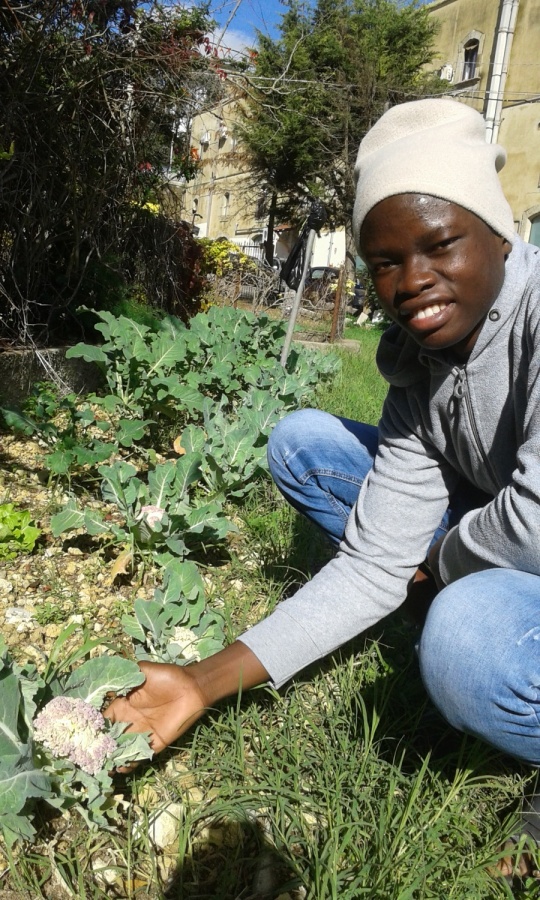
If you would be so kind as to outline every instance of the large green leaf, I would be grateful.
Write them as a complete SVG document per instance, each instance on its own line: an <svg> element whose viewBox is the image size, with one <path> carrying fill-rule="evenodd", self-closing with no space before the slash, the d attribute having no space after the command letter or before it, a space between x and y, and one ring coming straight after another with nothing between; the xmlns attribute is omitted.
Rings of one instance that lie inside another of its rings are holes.
<svg viewBox="0 0 540 900"><path fill-rule="evenodd" d="M121 657L105 655L91 659L84 663L71 674L66 683L64 691L67 696L81 698L96 708L100 708L107 693L112 692L123 695L144 681L144 676L136 663Z"/></svg>
<svg viewBox="0 0 540 900"><path fill-rule="evenodd" d="M6 814L16 814L20 812L29 798L47 797L52 794L51 781L49 777L43 770L36 768L26 746L21 745L21 754L14 762L10 759L0 761L0 816Z"/></svg>
<svg viewBox="0 0 540 900"><path fill-rule="evenodd" d="M204 596L204 585L196 564L192 561L171 560L164 568L164 574L163 587L155 590L155 599L163 605L181 601L185 598L191 600L199 596Z"/></svg>
<svg viewBox="0 0 540 900"><path fill-rule="evenodd" d="M116 449L114 444L95 440L90 447L79 446L73 449L79 465L93 465L103 462L111 456L112 452ZM109 428L108 423L101 422L96 424L101 430L105 430Z"/></svg>
<svg viewBox="0 0 540 900"><path fill-rule="evenodd" d="M95 510L86 507L84 514L84 527L88 534L92 536L98 535L109 531L109 527L103 520L100 514Z"/></svg>
<svg viewBox="0 0 540 900"><path fill-rule="evenodd" d="M191 453L200 453L202 452L206 442L206 436L203 428L192 424L185 428L180 436L181 444L187 455Z"/></svg>
<svg viewBox="0 0 540 900"><path fill-rule="evenodd" d="M54 475L64 475L68 473L75 459L75 451L68 449L60 449L60 448L51 453L45 455L45 464Z"/></svg>
<svg viewBox="0 0 540 900"><path fill-rule="evenodd" d="M176 463L175 491L177 499L183 498L189 486L197 482L200 476L201 464L202 459L200 453L186 453L184 456L179 458Z"/></svg>
<svg viewBox="0 0 540 900"><path fill-rule="evenodd" d="M140 481L136 476L137 470L134 466L123 461L119 461L110 466L101 466L98 470L103 477L101 488L103 499L108 502L113 502L127 514L139 495Z"/></svg>
<svg viewBox="0 0 540 900"><path fill-rule="evenodd" d="M18 411L1 407L0 411L8 427L16 431L19 431L27 435L31 435L39 430L39 425Z"/></svg>
<svg viewBox="0 0 540 900"><path fill-rule="evenodd" d="M146 433L147 426L151 424L152 420L136 420L120 419L118 423L118 428L115 437L119 444L124 447L131 447L134 441L138 441L142 440Z"/></svg>
<svg viewBox="0 0 540 900"><path fill-rule="evenodd" d="M53 536L57 537L65 531L72 530L83 527L84 519L84 511L78 509L74 500L70 500L63 511L52 516L51 521L51 528Z"/></svg>
<svg viewBox="0 0 540 900"><path fill-rule="evenodd" d="M0 830L7 845L11 848L16 841L25 841L29 843L33 842L37 831L33 827L27 815L18 815L14 813L6 813L0 816Z"/></svg>
<svg viewBox="0 0 540 900"><path fill-rule="evenodd" d="M18 729L18 722L21 703L21 699L20 680L15 673L8 668L4 668L0 673L0 734L11 743L17 745L20 741ZM2 758L2 754L0 754L0 761Z"/></svg>
<svg viewBox="0 0 540 900"><path fill-rule="evenodd" d="M118 768L126 764L145 759L150 759L153 755L153 751L149 744L149 738L147 734L141 733L131 733L121 735L117 740L118 748L110 758L109 762L114 768Z"/></svg>
<svg viewBox="0 0 540 900"><path fill-rule="evenodd" d="M154 372L172 368L175 364L183 359L185 351L183 346L162 333L157 336L152 346L152 363L146 374L146 378L151 378Z"/></svg>
<svg viewBox="0 0 540 900"><path fill-rule="evenodd" d="M146 601L141 598L137 598L134 603L134 609L138 620L142 627L149 631L156 636L159 634L161 627L159 621L159 617L162 610L162 605L153 600Z"/></svg>
<svg viewBox="0 0 540 900"><path fill-rule="evenodd" d="M130 637L142 643L145 641L145 631L135 617L130 615L123 615L121 621L124 632Z"/></svg>
<svg viewBox="0 0 540 900"><path fill-rule="evenodd" d="M109 362L107 355L100 346L90 345L82 343L78 343L66 351L66 358L83 358L86 362L105 363Z"/></svg>
<svg viewBox="0 0 540 900"><path fill-rule="evenodd" d="M176 470L174 462L168 462L157 466L150 471L148 476L149 498L150 503L155 505L161 508L165 508L168 499L171 493L171 489L176 477Z"/></svg>

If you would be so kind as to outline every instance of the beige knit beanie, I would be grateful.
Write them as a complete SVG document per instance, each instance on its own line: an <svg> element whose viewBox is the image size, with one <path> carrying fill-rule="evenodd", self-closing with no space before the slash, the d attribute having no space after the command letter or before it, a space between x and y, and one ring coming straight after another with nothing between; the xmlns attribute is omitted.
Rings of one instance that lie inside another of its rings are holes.
<svg viewBox="0 0 540 900"><path fill-rule="evenodd" d="M494 231L512 243L516 239L512 211L503 193L497 174L506 161L506 151L499 145L485 143L485 121L479 113L462 103L446 98L413 101L396 106L386 112L365 136L360 145L355 170L357 186L353 217L353 232L358 247L361 226L368 212L383 199L402 193L418 193L430 195L453 202L472 212L487 223Z"/></svg>

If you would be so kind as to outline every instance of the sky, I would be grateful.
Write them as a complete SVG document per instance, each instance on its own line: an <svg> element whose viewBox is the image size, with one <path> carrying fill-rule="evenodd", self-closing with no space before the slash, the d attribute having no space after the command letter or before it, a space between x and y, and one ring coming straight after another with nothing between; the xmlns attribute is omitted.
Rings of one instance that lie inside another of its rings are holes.
<svg viewBox="0 0 540 900"><path fill-rule="evenodd" d="M226 25L230 16L234 15L222 40L222 44L235 50L243 50L247 46L254 46L256 31L258 30L273 37L278 37L278 26L285 8L279 0L240 0L239 5L237 0L213 0L211 7L211 14L218 22L217 36Z"/></svg>

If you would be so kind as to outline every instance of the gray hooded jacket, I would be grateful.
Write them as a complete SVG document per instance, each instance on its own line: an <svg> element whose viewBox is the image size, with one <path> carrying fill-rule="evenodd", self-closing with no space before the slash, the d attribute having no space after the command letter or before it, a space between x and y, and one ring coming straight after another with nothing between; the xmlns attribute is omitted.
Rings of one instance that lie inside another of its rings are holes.
<svg viewBox="0 0 540 900"><path fill-rule="evenodd" d="M512 568L540 575L540 250L517 239L507 260L504 284L489 313L467 363L455 364L446 352L426 352L396 325L390 327L381 340L377 359L382 375L391 383L379 427L380 444L376 459L351 513L337 556L292 597L280 603L275 612L239 638L254 652L278 687L312 661L320 659L397 608L405 598L408 583L423 558L461 476L493 498L485 505L468 513L445 536L440 555L440 576L446 585L470 573L494 567Z"/></svg>

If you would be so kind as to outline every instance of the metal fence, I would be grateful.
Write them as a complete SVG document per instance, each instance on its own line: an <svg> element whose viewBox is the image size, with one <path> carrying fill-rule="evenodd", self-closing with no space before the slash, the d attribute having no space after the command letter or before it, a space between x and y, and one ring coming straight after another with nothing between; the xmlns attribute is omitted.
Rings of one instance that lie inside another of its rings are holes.
<svg viewBox="0 0 540 900"><path fill-rule="evenodd" d="M215 281L214 293L215 297L214 302L235 306L248 304L253 312L262 312L273 309L285 319L289 318L295 294L281 279L279 273L270 268L260 257L253 256L255 263L228 271ZM302 299L298 317L298 321L307 340L332 341L342 338L345 318L350 298L346 294L344 272L337 283L329 284L317 284L314 289L306 291ZM260 245L251 245L257 250ZM245 248L241 247L243 253Z"/></svg>

